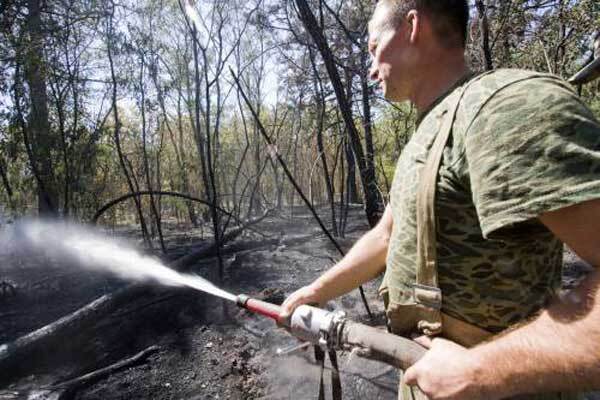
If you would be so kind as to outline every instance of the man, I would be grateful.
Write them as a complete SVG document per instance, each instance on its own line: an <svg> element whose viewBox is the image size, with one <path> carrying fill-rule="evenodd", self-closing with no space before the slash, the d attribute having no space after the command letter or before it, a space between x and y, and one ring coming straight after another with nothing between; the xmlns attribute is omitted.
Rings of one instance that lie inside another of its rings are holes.
<svg viewBox="0 0 600 400"><path fill-rule="evenodd" d="M418 128L399 159L388 206L379 224L363 236L340 262L314 282L292 294L284 303L284 316L303 303L323 303L353 289L385 271L381 292L386 303L388 319L393 332L427 334L417 339L430 349L423 359L405 372L399 396L405 399L504 399L527 393L525 399L562 399L578 397L564 393L600 387L600 297L595 296L600 282L597 270L589 275L581 286L563 298L556 295L560 283L563 241L593 266L600 265L600 125L567 85L555 77L519 70L501 70L475 77L469 73L464 55L468 17L468 1L450 0L380 0L369 25L369 48L373 58L371 77L379 82L386 98L395 101L409 100L420 110ZM434 169L434 215L417 222L423 208L416 203L422 196L421 184L428 175L434 147L442 149L440 165ZM418 285L424 251L433 251L435 257L432 284ZM433 237L423 241L422 226L436 223ZM447 126L450 134L448 140L437 139Z"/></svg>

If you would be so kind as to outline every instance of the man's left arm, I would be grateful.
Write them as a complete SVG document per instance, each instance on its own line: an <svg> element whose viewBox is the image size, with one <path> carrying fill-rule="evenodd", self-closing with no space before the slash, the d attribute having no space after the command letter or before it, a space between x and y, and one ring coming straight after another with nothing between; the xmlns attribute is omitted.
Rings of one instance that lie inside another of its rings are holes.
<svg viewBox="0 0 600 400"><path fill-rule="evenodd" d="M561 298L557 298L536 318L494 338L487 342L471 349L466 349L444 339L435 339L425 344L431 347L423 359L406 371L405 380L408 384L417 385L433 400L500 399L519 394L532 393L591 390L600 387L600 297L596 294L600 286L600 271L596 270L586 277L582 284ZM544 214L539 218L554 234L570 247L582 258L593 266L600 266L600 200L594 200Z"/></svg>

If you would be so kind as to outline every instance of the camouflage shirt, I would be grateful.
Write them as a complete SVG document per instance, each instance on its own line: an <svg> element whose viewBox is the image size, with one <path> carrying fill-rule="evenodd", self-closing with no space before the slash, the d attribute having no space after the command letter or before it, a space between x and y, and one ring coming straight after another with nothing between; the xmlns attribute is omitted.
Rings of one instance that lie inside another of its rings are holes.
<svg viewBox="0 0 600 400"><path fill-rule="evenodd" d="M561 284L562 245L537 218L543 213L600 197L600 124L566 83L553 76L518 70L499 70L475 80L468 87L460 104L451 137L445 149L438 177L436 207L438 225L437 240L439 284L443 294L443 312L493 332L498 332L538 311ZM440 99L422 118L413 136L401 155L397 165L391 192L391 205L394 223L387 259L387 267L381 290L391 304L413 305L412 285L416 278L416 203L417 177L453 97L460 93L456 89Z"/></svg>

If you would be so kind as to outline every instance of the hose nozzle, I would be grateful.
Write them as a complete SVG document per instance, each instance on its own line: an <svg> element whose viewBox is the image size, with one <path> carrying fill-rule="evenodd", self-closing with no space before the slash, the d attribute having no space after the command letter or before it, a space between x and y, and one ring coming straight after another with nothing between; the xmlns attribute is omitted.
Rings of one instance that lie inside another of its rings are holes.
<svg viewBox="0 0 600 400"><path fill-rule="evenodd" d="M236 302L239 307L246 309L251 312L265 316L270 318L274 320L278 323L283 324L284 322L280 315L281 311L281 307L274 304L255 299L243 294L237 296Z"/></svg>

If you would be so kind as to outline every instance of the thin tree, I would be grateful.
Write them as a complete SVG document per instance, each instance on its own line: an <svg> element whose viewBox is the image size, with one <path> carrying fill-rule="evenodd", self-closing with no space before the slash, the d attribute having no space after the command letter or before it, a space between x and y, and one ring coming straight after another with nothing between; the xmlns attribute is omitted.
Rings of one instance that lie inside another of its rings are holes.
<svg viewBox="0 0 600 400"><path fill-rule="evenodd" d="M129 189L131 193L139 192L139 186L136 181L135 175L130 175L127 164L128 162L122 151L120 136L121 123L119 118L118 101L118 83L114 65L113 55L114 51L115 33L113 23L116 6L113 0L111 0L111 5L108 17L106 33L107 57L109 62L110 74L112 82L112 108L114 119L114 131L113 135L122 172L125 178ZM143 213L141 201L138 197L133 197L134 202L141 228L142 236L149 247L152 247L152 245Z"/></svg>
<svg viewBox="0 0 600 400"><path fill-rule="evenodd" d="M295 3L304 26L311 36L317 47L323 59L336 96L342 117L346 126L350 143L358 165L362 184L365 203L365 211L370 225L375 226L381 216L382 208L382 200L377 186L375 172L374 164L367 162L361 141L359 133L354 123L351 107L344 89L335 61L333 54L321 29L313 13L305 0L296 0Z"/></svg>

